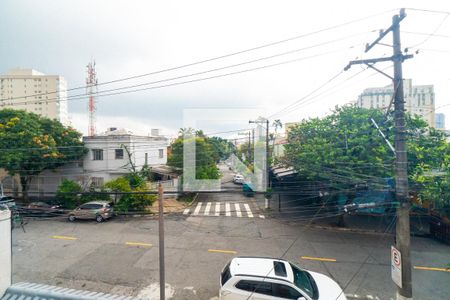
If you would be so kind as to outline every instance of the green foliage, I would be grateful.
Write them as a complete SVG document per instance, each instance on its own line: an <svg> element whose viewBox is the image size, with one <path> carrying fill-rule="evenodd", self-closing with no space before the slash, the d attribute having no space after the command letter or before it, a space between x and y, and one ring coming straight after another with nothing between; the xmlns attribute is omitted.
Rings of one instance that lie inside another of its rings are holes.
<svg viewBox="0 0 450 300"><path fill-rule="evenodd" d="M221 160L225 160L230 157L231 154L235 152L235 147L232 143L227 140L220 137L212 136L214 137L207 138L207 142L211 144L215 153L215 159L217 163Z"/></svg>
<svg viewBox="0 0 450 300"><path fill-rule="evenodd" d="M150 167L146 164L145 164L139 172L139 175L145 180L150 181L154 181L154 176L152 172Z"/></svg>
<svg viewBox="0 0 450 300"><path fill-rule="evenodd" d="M31 177L37 175L43 171L49 169L54 169L63 165L70 161L75 161L83 157L87 150L85 149L81 139L81 134L72 128L63 126L59 121L41 117L36 114L19 110L5 109L0 110L0 148L5 149L11 149L15 151L2 151L0 158L0 165L12 175L19 174L21 180L23 195L26 199Z"/></svg>
<svg viewBox="0 0 450 300"><path fill-rule="evenodd" d="M81 204L81 200L78 194L82 192L82 187L76 182L71 180L65 179L64 179L58 187L57 190L56 196L58 200L62 202L62 203L65 208L72 209L76 207Z"/></svg>
<svg viewBox="0 0 450 300"><path fill-rule="evenodd" d="M216 179L220 178L220 173L216 165L218 161L220 156L217 151L215 147L210 143L210 139L206 137L192 137L189 139L195 139L196 151L195 160L196 158L196 179ZM172 151L171 155L169 155L167 164L171 166L183 169L183 143L184 139L183 136L179 136L172 144Z"/></svg>
<svg viewBox="0 0 450 300"><path fill-rule="evenodd" d="M285 163L294 166L301 176L309 180L331 183L337 188L347 188L363 182L374 188L380 188L385 178L394 177L395 171L394 166L395 158L392 152L377 130L371 125L370 118L375 120L392 144L394 144L393 123L392 119L385 120L382 110L360 108L353 106L335 107L333 113L323 118L317 118L305 120L291 130L288 137L288 143L285 148ZM443 133L428 127L425 121L416 116L407 116L406 120L408 139L407 145L408 151L408 173L412 192L434 201L441 199L450 199L448 190L450 154L450 147ZM429 172L438 170L443 174L439 180L431 179Z"/></svg>
<svg viewBox="0 0 450 300"><path fill-rule="evenodd" d="M141 187L145 187L145 178L140 174L136 172L132 172L126 175L125 174L126 181L127 179L132 189L138 188Z"/></svg>
<svg viewBox="0 0 450 300"><path fill-rule="evenodd" d="M132 192L143 193L149 190L145 187L145 181L139 174L135 173L131 173L124 176L108 182L105 185L105 189L106 188L113 192L122 193L128 193ZM151 205L156 199L156 195L142 194L122 194L118 202L115 206L116 211L120 212L141 211L145 211L147 206Z"/></svg>

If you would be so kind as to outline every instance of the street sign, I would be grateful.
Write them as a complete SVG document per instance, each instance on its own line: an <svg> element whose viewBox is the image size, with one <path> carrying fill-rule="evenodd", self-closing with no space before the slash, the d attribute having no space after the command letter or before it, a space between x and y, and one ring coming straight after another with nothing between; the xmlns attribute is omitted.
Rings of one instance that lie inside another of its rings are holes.
<svg viewBox="0 0 450 300"><path fill-rule="evenodd" d="M393 281L401 288L402 288L402 270L401 266L402 266L401 258L401 254L399 250L398 250L393 246L391 246L391 276Z"/></svg>

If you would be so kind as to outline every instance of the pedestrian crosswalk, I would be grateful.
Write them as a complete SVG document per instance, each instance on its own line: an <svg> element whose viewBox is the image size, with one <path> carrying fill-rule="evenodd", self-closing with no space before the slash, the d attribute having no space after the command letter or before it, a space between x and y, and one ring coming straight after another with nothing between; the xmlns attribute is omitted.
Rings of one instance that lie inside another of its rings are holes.
<svg viewBox="0 0 450 300"><path fill-rule="evenodd" d="M249 204L247 203L233 202L235 203L225 202L198 202L191 207L187 208L183 211L183 215L202 216L223 216L230 217L232 216L241 218L244 217L250 218L254 218L254 214L251 209ZM264 218L263 214L258 216L261 218Z"/></svg>

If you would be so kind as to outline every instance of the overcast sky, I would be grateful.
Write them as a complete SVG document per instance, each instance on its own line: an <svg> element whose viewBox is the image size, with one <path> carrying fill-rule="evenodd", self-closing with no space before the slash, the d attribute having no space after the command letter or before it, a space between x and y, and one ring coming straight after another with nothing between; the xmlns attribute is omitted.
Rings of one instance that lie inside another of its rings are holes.
<svg viewBox="0 0 450 300"><path fill-rule="evenodd" d="M98 98L97 127L100 132L109 127L126 127L134 132L144 134L152 128L161 128L165 134L174 134L183 124L183 110L191 108L248 108L262 110L265 117L280 118L284 122L325 115L336 105L355 101L364 88L391 84L388 78L357 66L341 74L293 108L274 115L288 105L308 95L341 71L350 60L391 55L392 49L386 46L379 46L364 54L364 45L376 38L380 29L387 28L400 7L450 11L450 2L446 1L244 1L146 1L42 0L38 1L2 0L0 4L0 74L14 67L33 68L48 74L59 74L67 79L69 88L82 87L85 81L87 63L95 58L99 83L131 76L153 72L204 60L295 37L299 38L259 49L193 66L125 81L99 86L99 91L158 81L240 64L241 65L141 87L153 87L230 73L244 72L207 80L106 97ZM450 15L406 9L408 15L401 24L403 48L410 47L409 53L419 52L414 58L404 63L404 78L413 78L413 84L434 84L437 111L447 114L447 129L450 121ZM87 100L69 100L69 113L74 127L86 134L88 125ZM242 122L226 122L222 125L209 122L205 132L236 129L247 127L247 119L259 116L243 115ZM362 18L366 19L318 33L300 36ZM389 62L377 65L392 75ZM82 94L82 90L69 91L69 95ZM390 34L383 42L392 43Z"/></svg>

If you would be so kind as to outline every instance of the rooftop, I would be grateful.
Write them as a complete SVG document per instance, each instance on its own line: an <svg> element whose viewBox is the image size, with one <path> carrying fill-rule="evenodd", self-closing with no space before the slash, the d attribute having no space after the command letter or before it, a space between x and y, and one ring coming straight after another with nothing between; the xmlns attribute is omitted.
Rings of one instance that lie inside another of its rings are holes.
<svg viewBox="0 0 450 300"><path fill-rule="evenodd" d="M25 68L14 68L16 69L11 69L4 75L11 75L28 76L41 76L45 75L45 74L33 69Z"/></svg>

